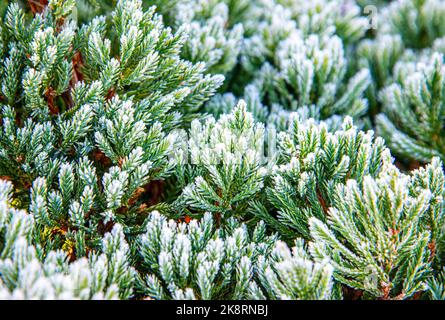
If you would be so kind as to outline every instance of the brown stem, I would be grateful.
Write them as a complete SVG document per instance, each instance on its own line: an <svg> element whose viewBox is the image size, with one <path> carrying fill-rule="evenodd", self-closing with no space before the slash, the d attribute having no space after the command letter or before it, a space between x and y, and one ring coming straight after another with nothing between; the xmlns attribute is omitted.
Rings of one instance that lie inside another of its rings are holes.
<svg viewBox="0 0 445 320"><path fill-rule="evenodd" d="M42 13L48 4L48 0L28 0L28 3L30 7L32 12L34 15L40 13Z"/></svg>
<svg viewBox="0 0 445 320"><path fill-rule="evenodd" d="M317 190L317 197L322 207L325 214L329 213L328 212L328 208L329 209L327 204L325 200L322 196L319 190Z"/></svg>

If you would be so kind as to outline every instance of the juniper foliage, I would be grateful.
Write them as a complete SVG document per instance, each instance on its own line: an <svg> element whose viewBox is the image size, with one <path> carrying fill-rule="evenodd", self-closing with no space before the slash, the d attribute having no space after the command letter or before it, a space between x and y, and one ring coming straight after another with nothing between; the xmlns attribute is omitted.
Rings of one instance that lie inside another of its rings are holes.
<svg viewBox="0 0 445 320"><path fill-rule="evenodd" d="M90 254L88 258L83 257L71 263L63 250L51 251L45 251L36 236L36 226L33 216L21 210L16 209L10 206L12 186L10 182L1 181L0 186L0 275L0 298L5 299L125 299L132 295L132 284L134 280L135 270L128 265L129 247L126 242L120 225L115 225L112 231L106 234L101 243L103 253L95 252Z"/></svg>
<svg viewBox="0 0 445 320"><path fill-rule="evenodd" d="M131 0L101 1L20 0L0 4L0 299L338 299L356 297L364 299L445 299L445 227L444 173L442 163L445 159L443 90L445 42L443 1L437 0L240 0Z"/></svg>
<svg viewBox="0 0 445 320"><path fill-rule="evenodd" d="M0 173L15 181L18 192L23 193L21 207L29 206L29 210L35 217L41 240L52 249L68 247L70 251L80 257L96 245L110 224L120 221L130 227L137 223L145 185L152 180L160 180L172 170L168 156L173 144L172 130L194 114L222 82L221 76L203 75L204 65L191 63L180 58L179 53L185 37L182 31L175 33L163 26L160 16L154 14L154 7L144 12L140 1L119 1L111 15L111 22L100 16L77 30L73 21L65 18L72 8L73 3L66 3L55 10L49 9L29 20L19 6L14 4L9 7L5 20L5 36L9 41L9 49L4 52L2 75L3 90Z"/></svg>
<svg viewBox="0 0 445 320"><path fill-rule="evenodd" d="M363 290L367 296L374 298L395 299L404 299L424 290L429 276L432 272L431 261L434 257L438 229L428 224L443 220L443 210L441 202L443 197L443 175L437 158L424 170L414 172L412 176L406 176L390 164L376 179L366 175L361 186L354 180L350 180L345 184L338 184L334 192L336 200L329 211L328 226L315 217L310 219L310 231L314 240L311 244L311 253L316 260L330 257L334 268L334 278L350 287ZM432 194L433 189L424 188L422 183L427 181L439 184L438 193ZM440 172L438 176L431 172Z"/></svg>
<svg viewBox="0 0 445 320"><path fill-rule="evenodd" d="M445 108L444 101L443 85L445 72L442 55L437 53L432 56L432 61L428 63L399 62L395 68L395 82L386 87L382 92L383 112L377 119L378 130L395 152L405 157L425 162L430 161L435 155L444 159L445 150L442 131Z"/></svg>
<svg viewBox="0 0 445 320"><path fill-rule="evenodd" d="M226 228L215 230L214 221L210 213L205 214L200 221L194 220L187 224L170 221L154 211L147 221L147 230L139 239L139 251L148 274L145 280L145 291L151 298L162 299L239 299L246 298L249 283L256 278L256 266L260 259L268 257L276 241L276 236L266 236L264 223L259 223L250 235L246 225L239 224L236 220L232 219L227 223Z"/></svg>

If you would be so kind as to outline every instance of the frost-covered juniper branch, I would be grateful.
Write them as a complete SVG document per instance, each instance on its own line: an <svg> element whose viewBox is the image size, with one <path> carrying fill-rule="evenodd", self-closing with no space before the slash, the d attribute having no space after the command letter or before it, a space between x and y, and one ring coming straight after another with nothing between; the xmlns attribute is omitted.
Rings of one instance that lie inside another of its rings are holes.
<svg viewBox="0 0 445 320"><path fill-rule="evenodd" d="M363 117L367 109L367 102L363 98L363 93L369 84L369 73L365 70L353 70L348 67L355 60L351 53L355 51L355 46L365 33L367 26L367 19L360 16L360 8L351 1L289 1L260 0L252 2L248 10L249 13L243 23L245 31L239 66L230 80L228 89L235 95L247 101L248 110L252 112L257 120L264 121L262 117L266 116L266 122L280 129L283 122L288 123L289 110L300 112L306 119L311 117L321 120L329 118L332 126L338 125L340 116L347 114L357 119ZM207 110L216 115L231 108L226 98L233 100L227 92L222 98L218 96ZM251 105L248 101L256 90L255 99L259 102ZM256 111L261 110L258 119Z"/></svg>
<svg viewBox="0 0 445 320"><path fill-rule="evenodd" d="M303 108L307 109L308 117L324 120L336 115L348 115L358 118L366 113L367 107L367 102L363 97L363 93L370 83L369 70L363 69L350 78L346 76L348 64L341 40L337 36L325 37L314 35L304 37L300 34L294 33L279 44L274 59L274 65L265 64L262 68L255 83L268 101L282 105L285 109L296 110Z"/></svg>
<svg viewBox="0 0 445 320"><path fill-rule="evenodd" d="M403 40L407 47L418 49L431 46L434 40L445 36L445 26L440 22L445 12L445 3L440 0L400 0L393 1L386 7L382 11L382 32L386 33L399 34Z"/></svg>
<svg viewBox="0 0 445 320"><path fill-rule="evenodd" d="M319 263L314 263L304 247L304 243L302 239L298 239L291 251L283 241L277 242L276 246L270 258L266 260L261 256L257 267L260 286L255 282L251 282L249 289L251 299L268 299L305 300L321 300L333 298L332 292L333 280L332 276L333 270L327 259Z"/></svg>
<svg viewBox="0 0 445 320"><path fill-rule="evenodd" d="M315 217L309 219L311 236L313 240L310 244L310 251L316 260L329 258L334 268L334 279L351 287L364 291L365 296L373 298L394 299L404 299L426 289L426 282L433 272L432 265L436 252L437 241L442 237L441 230L443 226L443 174L439 160L435 158L432 163L424 169L414 172L411 176L403 174L391 164L386 164L376 179L368 175L363 178L363 184L358 184L356 180L348 180L346 184L337 185L334 192L334 201L328 215L327 225ZM434 225L439 222L441 226L438 230ZM431 183L428 187L425 183Z"/></svg>
<svg viewBox="0 0 445 320"><path fill-rule="evenodd" d="M267 191L267 199L272 208L267 203L256 201L251 205L250 211L285 238L306 237L311 243L311 253L319 263L329 258L334 268L334 278L339 282L350 287L364 291L369 298L407 298L418 292L424 291L426 282L443 261L444 192L444 173L440 162L436 157L431 165L406 175L394 166L389 151L380 138L374 140L371 132L365 133L352 126L351 120L346 120L341 131L329 132L324 124L316 124L310 121L302 123L295 118L289 132L279 134L279 150L280 158Z"/></svg>
<svg viewBox="0 0 445 320"><path fill-rule="evenodd" d="M395 82L387 86L381 93L381 99L383 103L383 113L377 117L377 129L396 154L407 158L426 162L430 161L432 157L437 156L445 160L445 143L443 133L443 126L445 111L445 97L444 90L445 68L443 62L443 56L436 52L428 63L400 62L395 66Z"/></svg>
<svg viewBox="0 0 445 320"><path fill-rule="evenodd" d="M215 223L209 212L199 221L193 220L187 224L170 221L155 211L147 221L147 230L138 240L138 249L142 259L143 272L148 274L144 277L143 291L148 297L158 299L263 299L267 297L271 299L330 299L333 281L332 276L332 268L327 261L315 264L303 247L303 242L299 240L291 253L284 242L278 242L275 235L267 236L265 226L262 221L250 232L245 224L241 224L231 217L224 228L215 229Z"/></svg>
<svg viewBox="0 0 445 320"><path fill-rule="evenodd" d="M246 225L241 225L233 218L228 221L225 228L215 229L215 224L210 213L205 214L200 221L194 220L187 224L168 220L155 211L147 220L146 232L140 237L138 249L142 259L142 264L148 274L145 279L145 286L144 293L153 298L163 299L241 299L247 296L249 283L256 280L256 265L261 258L268 257L277 240L276 236L266 236L264 223L259 223L250 236Z"/></svg>
<svg viewBox="0 0 445 320"><path fill-rule="evenodd" d="M361 184L365 175L375 176L381 171L383 164L391 162L391 157L381 138L374 139L372 132L364 132L359 130L354 126L351 118L345 119L341 129L336 131L330 131L325 123L317 124L314 120L306 121L299 120L298 115L293 115L293 120L287 132L280 133L278 137L278 163L274 168L270 183L267 189L267 200L275 210L268 210L267 206L259 202L254 203L252 211L258 218L263 219L272 227L280 231L283 236L294 239L297 235L309 238L308 219L314 217L324 220L330 207L335 199L332 191L337 184L345 183L349 179L353 179Z"/></svg>
<svg viewBox="0 0 445 320"><path fill-rule="evenodd" d="M242 47L243 31L243 27L241 23L231 24L230 18L236 13L232 12L242 6L243 1L193 0L157 0L145 2L156 5L158 11L163 15L165 23L171 26L175 29L188 28L188 36L181 53L183 58L193 62L204 62L206 66L206 71L212 73L217 73L228 74L234 69L238 61L238 55Z"/></svg>
<svg viewBox="0 0 445 320"><path fill-rule="evenodd" d="M202 123L197 120L192 122L190 133L184 152L179 155L178 162L185 164L177 166L176 175L183 189L181 195L177 200L177 204L193 210L203 212L207 211L216 214L221 220L235 215L243 216L250 201L258 196L264 185L264 177L267 172L265 146L266 133L263 124L254 121L252 114L246 111L245 101L240 101L230 114L222 115L217 122L213 117Z"/></svg>
<svg viewBox="0 0 445 320"><path fill-rule="evenodd" d="M143 11L141 1L119 1L108 18L98 17L79 29L68 16L74 2L65 2L54 7L50 5L42 12L30 18L16 3L10 6L4 19L2 60L1 67L2 119L0 163L0 175L14 182L22 207L29 207L30 212L34 215L42 244L52 249L64 248L74 257L81 257L98 244L104 232L108 231L114 223L121 222L130 228L142 222L146 205L141 199L147 196L145 187L150 181L162 179L172 170L168 155L173 143L172 129L197 116L196 112L221 84L222 76L203 75L205 65L191 63L178 57L186 37L182 29L174 33L163 25L160 17L154 14L154 8Z"/></svg>
<svg viewBox="0 0 445 320"><path fill-rule="evenodd" d="M437 0L399 0L392 1L386 6L375 7L375 18L378 24L374 31L377 36L373 39L367 39L359 43L357 51L358 65L369 69L373 79L367 93L367 97L369 101L372 114L379 112L381 108L381 102L378 96L380 90L386 85L391 83L393 75L393 68L398 61L404 59L404 55L412 56L416 59L431 48L435 51L441 51L438 44L442 42L445 35L445 30L441 21L445 8L443 1Z"/></svg>
<svg viewBox="0 0 445 320"><path fill-rule="evenodd" d="M305 35L299 30L294 30L274 45L274 50L270 58L259 61L258 57L242 56L242 64L252 75L252 82L242 89L241 94L247 102L254 96L255 100L247 104L249 111L253 112L257 120L264 121L279 128L282 121L276 118L289 118L289 111L296 111L305 119L314 118L318 120L328 120L331 127L338 127L341 122L341 117L347 115L359 119L366 115L368 103L363 94L371 82L370 72L364 68L350 74L348 56L343 43L338 36L321 36L317 34ZM216 97L216 101L212 102L208 110L216 114L227 108L226 100ZM255 53L262 52L256 46L256 42L250 44L246 39L246 46L252 46L248 51Z"/></svg>
<svg viewBox="0 0 445 320"><path fill-rule="evenodd" d="M120 225L115 225L112 231L106 234L101 243L101 252L91 253L88 258L82 257L71 264L66 253L61 250L55 251L45 251L41 244L35 242L35 222L33 216L21 210L16 209L10 206L12 186L10 182L0 180L0 299L127 299L132 293L135 270L128 264L129 252L129 247L126 242Z"/></svg>

